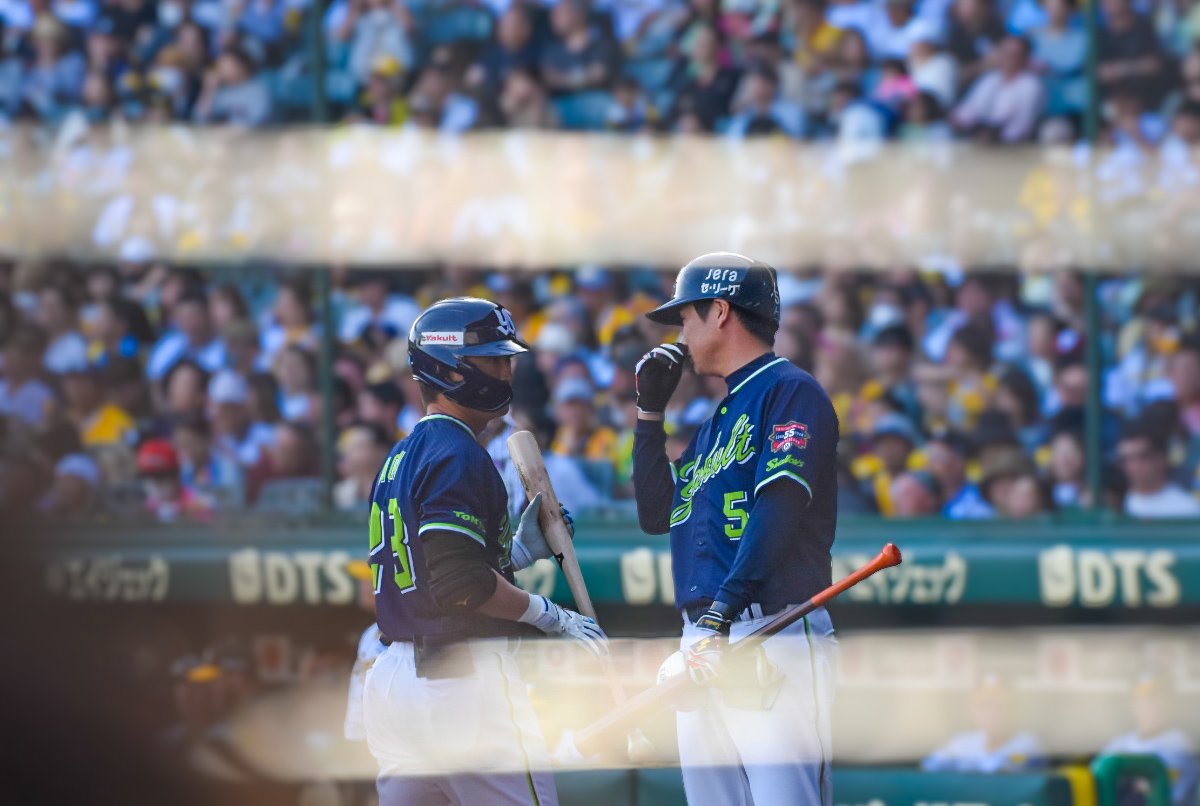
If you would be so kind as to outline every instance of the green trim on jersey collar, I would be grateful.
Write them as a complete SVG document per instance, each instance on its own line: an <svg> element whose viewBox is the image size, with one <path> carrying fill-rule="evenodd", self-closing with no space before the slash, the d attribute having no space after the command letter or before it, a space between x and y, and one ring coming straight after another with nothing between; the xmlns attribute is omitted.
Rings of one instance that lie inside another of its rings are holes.
<svg viewBox="0 0 1200 806"><path fill-rule="evenodd" d="M471 427L461 420L450 415L436 413L423 416L418 422L418 424L428 421L438 419L444 419L452 422L462 427L476 439L475 433Z"/></svg>
<svg viewBox="0 0 1200 806"><path fill-rule="evenodd" d="M782 362L786 362L788 359L784 357L779 357L761 367L740 383L729 392L728 396L732 396L758 375L767 369Z"/></svg>

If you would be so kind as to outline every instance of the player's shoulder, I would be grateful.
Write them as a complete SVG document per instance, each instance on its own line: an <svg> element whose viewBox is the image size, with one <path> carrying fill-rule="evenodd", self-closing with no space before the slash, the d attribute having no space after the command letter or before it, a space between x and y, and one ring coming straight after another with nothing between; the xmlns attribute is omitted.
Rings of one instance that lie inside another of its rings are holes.
<svg viewBox="0 0 1200 806"><path fill-rule="evenodd" d="M486 448L479 443L473 431L463 422L447 415L433 414L420 419L410 434L396 446L396 452L405 451L407 461L412 461L425 471L449 471L467 479L496 469L494 463Z"/></svg>
<svg viewBox="0 0 1200 806"><path fill-rule="evenodd" d="M771 366L770 385L772 392L783 395L802 395L809 399L833 405L826 391L816 378L807 371L786 360L780 360Z"/></svg>

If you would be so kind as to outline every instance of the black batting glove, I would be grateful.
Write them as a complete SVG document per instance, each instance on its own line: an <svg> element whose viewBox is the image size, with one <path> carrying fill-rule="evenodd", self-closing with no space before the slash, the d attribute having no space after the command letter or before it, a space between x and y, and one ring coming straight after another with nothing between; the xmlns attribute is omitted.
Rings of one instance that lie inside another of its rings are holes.
<svg viewBox="0 0 1200 806"><path fill-rule="evenodd" d="M654 348L644 355L635 368L637 406L641 411L649 413L663 413L680 380L688 353L687 344L664 344Z"/></svg>

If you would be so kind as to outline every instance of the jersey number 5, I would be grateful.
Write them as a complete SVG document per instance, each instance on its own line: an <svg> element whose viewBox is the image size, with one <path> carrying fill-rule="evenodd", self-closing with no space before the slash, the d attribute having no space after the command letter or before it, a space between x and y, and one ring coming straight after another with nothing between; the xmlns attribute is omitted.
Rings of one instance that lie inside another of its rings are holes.
<svg viewBox="0 0 1200 806"><path fill-rule="evenodd" d="M376 560L386 540L390 540L390 545L395 571L393 575L394 582L403 594L415 589L415 582L412 556L407 528L403 521L397 498L389 499L386 513L376 501L372 503L369 528L371 569L373 574L374 588L375 593L380 593L383 574L382 564Z"/></svg>
<svg viewBox="0 0 1200 806"><path fill-rule="evenodd" d="M732 523L726 523L725 528L725 535L731 539L740 539L749 520L749 514L739 506L747 502L749 496L744 492L737 491L724 494L724 514Z"/></svg>

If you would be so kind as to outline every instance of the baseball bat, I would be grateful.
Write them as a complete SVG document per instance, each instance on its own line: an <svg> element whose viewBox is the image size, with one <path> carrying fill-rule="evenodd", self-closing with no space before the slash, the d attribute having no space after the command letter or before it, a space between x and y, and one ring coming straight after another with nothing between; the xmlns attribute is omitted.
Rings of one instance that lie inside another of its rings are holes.
<svg viewBox="0 0 1200 806"><path fill-rule="evenodd" d="M560 512L560 504L549 478L540 450L533 434L528 431L518 431L511 435L507 441L511 456L530 500L539 492L544 496L539 516L539 524L550 550L563 558L561 566L579 612L596 621L596 614L585 584L570 534Z"/></svg>
<svg viewBox="0 0 1200 806"><path fill-rule="evenodd" d="M561 515L559 503L546 469L540 449L533 434L527 431L517 431L508 438L509 451L530 500L538 493L544 495L538 521L551 551L562 556L561 566L579 612L597 621L595 611L580 568L571 536ZM608 686L618 707L626 702L627 695L616 674L610 657L602 657L601 663ZM653 750L649 742L639 729L628 735L627 751L631 759L647 756Z"/></svg>
<svg viewBox="0 0 1200 806"><path fill-rule="evenodd" d="M750 650L764 640L803 618L850 588L881 570L898 565L902 562L901 552L895 544L888 543L875 558L840 581L813 596L804 603L787 608L753 632L728 646L727 654L736 655ZM692 683L690 677L684 674L634 695L612 712L573 734L575 743L582 753L589 754L592 750L591 745L600 737L618 728L625 728L646 713L669 702L671 696Z"/></svg>

